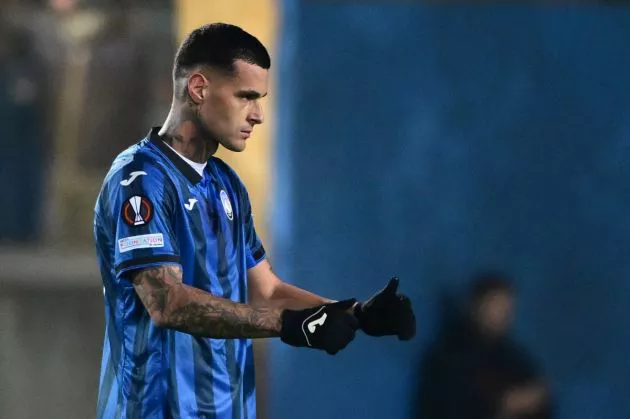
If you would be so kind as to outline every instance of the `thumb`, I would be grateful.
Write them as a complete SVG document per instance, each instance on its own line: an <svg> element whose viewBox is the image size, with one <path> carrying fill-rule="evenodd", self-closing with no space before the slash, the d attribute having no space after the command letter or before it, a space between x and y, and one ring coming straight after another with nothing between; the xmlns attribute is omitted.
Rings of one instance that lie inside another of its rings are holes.
<svg viewBox="0 0 630 419"><path fill-rule="evenodd" d="M397 291L399 284L399 278L395 277L392 277L386 287L383 289L382 294L388 294L395 295Z"/></svg>
<svg viewBox="0 0 630 419"><path fill-rule="evenodd" d="M333 309L345 311L351 308L356 303L356 299L353 298L351 299L344 300L333 303L331 303L326 305L329 309Z"/></svg>

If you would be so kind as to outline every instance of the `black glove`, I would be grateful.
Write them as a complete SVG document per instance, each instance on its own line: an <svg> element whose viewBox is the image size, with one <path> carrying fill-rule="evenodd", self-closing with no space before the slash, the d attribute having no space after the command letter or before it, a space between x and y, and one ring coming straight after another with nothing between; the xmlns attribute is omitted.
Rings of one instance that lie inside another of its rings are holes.
<svg viewBox="0 0 630 419"><path fill-rule="evenodd" d="M357 300L351 299L302 310L284 310L281 316L282 320L281 339L284 343L294 346L321 349L332 355L344 348L353 340L358 326L358 320L349 312Z"/></svg>
<svg viewBox="0 0 630 419"><path fill-rule="evenodd" d="M366 302L359 304L355 307L355 315L359 321L361 329L367 334L371 336L376 336L397 335L400 340L409 340L415 336L416 328L416 322L409 298L405 295L397 294L397 290L399 282L398 278L392 278L384 289L380 291L373 296Z"/></svg>

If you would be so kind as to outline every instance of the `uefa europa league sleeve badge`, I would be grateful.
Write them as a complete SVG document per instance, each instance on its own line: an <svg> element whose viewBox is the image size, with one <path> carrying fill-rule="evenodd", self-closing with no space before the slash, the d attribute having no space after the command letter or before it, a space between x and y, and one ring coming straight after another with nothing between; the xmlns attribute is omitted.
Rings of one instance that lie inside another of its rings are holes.
<svg viewBox="0 0 630 419"><path fill-rule="evenodd" d="M139 226L146 225L151 219L153 215L153 206L147 198L142 196L136 195L128 199L124 204L122 210L122 217L126 224L130 226Z"/></svg>

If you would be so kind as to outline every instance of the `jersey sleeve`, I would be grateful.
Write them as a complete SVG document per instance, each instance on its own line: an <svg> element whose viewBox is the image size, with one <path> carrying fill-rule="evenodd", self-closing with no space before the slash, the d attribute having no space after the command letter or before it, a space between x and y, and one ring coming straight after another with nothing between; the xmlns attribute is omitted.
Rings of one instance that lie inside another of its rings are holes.
<svg viewBox="0 0 630 419"><path fill-rule="evenodd" d="M109 215L113 218L115 255L114 260L116 274L118 278L127 271L165 264L179 264L179 250L174 227L176 198L177 194L175 187L167 176L158 169L150 167L132 167L124 171L111 185L112 191L110 195L112 204Z"/></svg>
<svg viewBox="0 0 630 419"><path fill-rule="evenodd" d="M243 220L245 239L247 269L252 268L265 259L266 253L262 242L258 236L255 229L250 200L247 192L243 186L242 188L243 214Z"/></svg>

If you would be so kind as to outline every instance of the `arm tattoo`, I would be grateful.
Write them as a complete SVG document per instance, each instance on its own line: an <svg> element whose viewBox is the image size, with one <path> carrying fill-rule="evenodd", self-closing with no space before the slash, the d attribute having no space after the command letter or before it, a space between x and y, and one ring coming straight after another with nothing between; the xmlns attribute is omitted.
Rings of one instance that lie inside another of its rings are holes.
<svg viewBox="0 0 630 419"><path fill-rule="evenodd" d="M256 308L218 297L196 288L188 286L182 283L180 266L160 266L139 271L133 275L133 283L137 293L150 315L158 325L201 336L213 338L253 338L278 336L281 328L281 309L265 307Z"/></svg>

